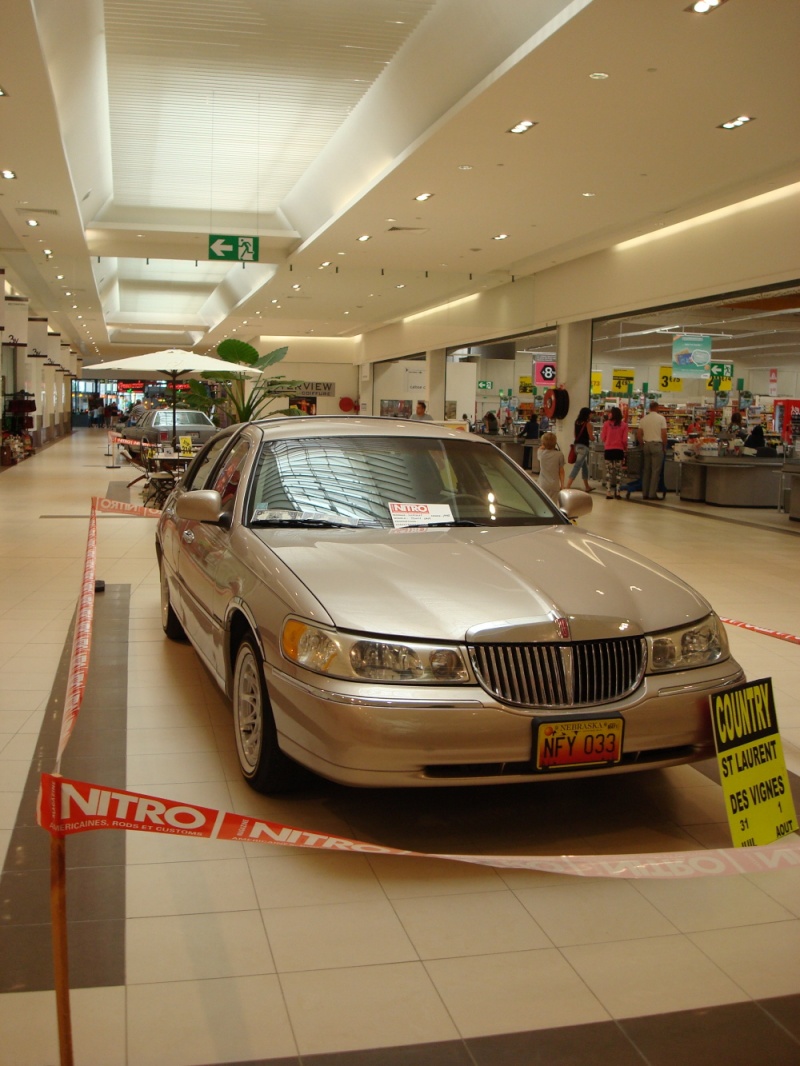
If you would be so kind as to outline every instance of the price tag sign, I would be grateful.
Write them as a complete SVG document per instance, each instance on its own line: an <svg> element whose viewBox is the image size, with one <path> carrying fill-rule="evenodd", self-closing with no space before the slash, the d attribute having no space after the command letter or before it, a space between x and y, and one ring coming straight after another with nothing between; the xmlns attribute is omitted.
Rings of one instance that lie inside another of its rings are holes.
<svg viewBox="0 0 800 1066"><path fill-rule="evenodd" d="M632 368L615 368L612 372L612 390L614 393L629 394L633 388L635 372Z"/></svg>
<svg viewBox="0 0 800 1066"><path fill-rule="evenodd" d="M682 391L682 378L673 374L671 365L665 365L659 367L659 389L661 392L674 391L678 392Z"/></svg>

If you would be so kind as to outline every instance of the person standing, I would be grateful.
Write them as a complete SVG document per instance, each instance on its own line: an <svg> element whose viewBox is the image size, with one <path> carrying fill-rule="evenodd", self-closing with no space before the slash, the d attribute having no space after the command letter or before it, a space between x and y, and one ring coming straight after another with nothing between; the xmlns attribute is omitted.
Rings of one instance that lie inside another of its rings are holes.
<svg viewBox="0 0 800 1066"><path fill-rule="evenodd" d="M606 466L606 473L607 499L621 498L619 488L622 467L627 453L628 435L628 424L623 420L620 408L615 406L611 408L608 418L603 424L601 431L601 440L604 446L604 458Z"/></svg>
<svg viewBox="0 0 800 1066"><path fill-rule="evenodd" d="M563 453L557 448L557 439L555 433L547 432L541 437L541 445L538 451L539 469L538 484L552 501L558 504L558 495L564 484L564 473L565 461Z"/></svg>
<svg viewBox="0 0 800 1066"><path fill-rule="evenodd" d="M487 435L496 436L500 434L500 424L496 414L493 410L488 410L483 417L484 431Z"/></svg>
<svg viewBox="0 0 800 1066"><path fill-rule="evenodd" d="M658 401L652 400L649 406L649 413L642 417L637 428L637 439L643 451L642 489L643 499L656 500L667 444L667 421L658 411Z"/></svg>
<svg viewBox="0 0 800 1066"><path fill-rule="evenodd" d="M580 411L574 425L574 442L576 458L571 470L565 488L570 488L576 477L581 474L583 478L585 492L592 492L589 480L589 459L590 447L593 437L591 426L591 412L589 407L583 407Z"/></svg>
<svg viewBox="0 0 800 1066"><path fill-rule="evenodd" d="M427 412L427 402L420 400L416 404L414 419L419 420L432 421L432 417Z"/></svg>
<svg viewBox="0 0 800 1066"><path fill-rule="evenodd" d="M540 432L538 418L534 410L532 411L527 421L520 432L519 437L523 442L523 457L522 468L526 470L532 470L533 450L539 440Z"/></svg>

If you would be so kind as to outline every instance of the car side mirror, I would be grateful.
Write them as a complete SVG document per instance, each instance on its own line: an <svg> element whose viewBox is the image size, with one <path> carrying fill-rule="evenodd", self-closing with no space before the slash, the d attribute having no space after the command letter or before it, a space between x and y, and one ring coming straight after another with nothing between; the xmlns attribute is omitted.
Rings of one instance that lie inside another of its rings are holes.
<svg viewBox="0 0 800 1066"><path fill-rule="evenodd" d="M179 495L176 503L175 512L179 518L215 524L223 524L222 519L228 517L223 510L221 496L217 490L201 490L189 491Z"/></svg>
<svg viewBox="0 0 800 1066"><path fill-rule="evenodd" d="M569 519L574 519L591 513L592 509L592 497L587 493L581 490L569 489L560 490L559 497L559 507Z"/></svg>

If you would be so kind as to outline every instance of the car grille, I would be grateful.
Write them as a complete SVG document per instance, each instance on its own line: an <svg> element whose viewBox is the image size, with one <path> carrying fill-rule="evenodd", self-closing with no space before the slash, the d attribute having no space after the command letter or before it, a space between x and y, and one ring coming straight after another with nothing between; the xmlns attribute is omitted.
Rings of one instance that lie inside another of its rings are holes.
<svg viewBox="0 0 800 1066"><path fill-rule="evenodd" d="M643 674L646 660L646 643L642 637L613 640L557 644L479 644L470 646L474 669L481 685L500 700L517 706L550 708L588 706L610 702L623 698L637 687Z"/></svg>

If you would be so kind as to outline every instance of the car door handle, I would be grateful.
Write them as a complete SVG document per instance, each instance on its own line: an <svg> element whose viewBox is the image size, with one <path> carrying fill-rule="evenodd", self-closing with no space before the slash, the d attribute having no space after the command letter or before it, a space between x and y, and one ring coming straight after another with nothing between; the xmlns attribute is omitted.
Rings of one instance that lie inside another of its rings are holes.
<svg viewBox="0 0 800 1066"><path fill-rule="evenodd" d="M182 540L188 543L193 543L195 536L192 530L185 530L182 535Z"/></svg>

